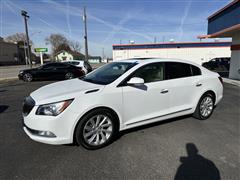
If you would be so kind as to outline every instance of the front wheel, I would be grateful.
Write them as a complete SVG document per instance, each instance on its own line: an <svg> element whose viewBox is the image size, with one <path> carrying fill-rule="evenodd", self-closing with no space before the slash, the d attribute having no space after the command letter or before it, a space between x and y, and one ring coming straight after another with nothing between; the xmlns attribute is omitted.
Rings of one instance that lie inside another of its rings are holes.
<svg viewBox="0 0 240 180"><path fill-rule="evenodd" d="M96 109L98 110L94 110L83 117L76 128L75 137L77 144L80 144L87 149L91 149L92 150L101 148L111 143L118 131L118 126L117 119L109 110L103 109Z"/></svg>
<svg viewBox="0 0 240 180"><path fill-rule="evenodd" d="M208 93L206 94L204 94L199 101L196 109L193 115L196 118L202 120L208 119L212 114L214 107L214 99L212 95L213 94Z"/></svg>
<svg viewBox="0 0 240 180"><path fill-rule="evenodd" d="M27 82L31 82L33 79L32 75L29 73L27 73L23 75L23 80Z"/></svg>

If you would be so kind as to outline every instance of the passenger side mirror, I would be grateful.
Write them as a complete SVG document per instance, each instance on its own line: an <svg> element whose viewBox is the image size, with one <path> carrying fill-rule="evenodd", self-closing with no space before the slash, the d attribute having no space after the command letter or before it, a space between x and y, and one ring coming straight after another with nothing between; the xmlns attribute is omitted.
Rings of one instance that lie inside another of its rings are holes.
<svg viewBox="0 0 240 180"><path fill-rule="evenodd" d="M130 79L127 83L129 85L131 85L140 86L144 84L144 79L138 77L134 77Z"/></svg>

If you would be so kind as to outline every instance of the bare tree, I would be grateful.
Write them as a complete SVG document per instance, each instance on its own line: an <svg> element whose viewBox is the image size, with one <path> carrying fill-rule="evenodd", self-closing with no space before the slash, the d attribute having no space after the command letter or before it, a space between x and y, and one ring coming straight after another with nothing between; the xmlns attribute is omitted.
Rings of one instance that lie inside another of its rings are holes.
<svg viewBox="0 0 240 180"><path fill-rule="evenodd" d="M45 41L47 45L50 44L52 48L52 52L54 53L58 52L56 51L59 50L59 46L64 45L62 44L68 45L69 43L69 42L65 36L61 34L51 34L50 36L45 39Z"/></svg>
<svg viewBox="0 0 240 180"><path fill-rule="evenodd" d="M26 41L26 37L25 33L16 33L12 35L10 35L5 38L4 39L5 42L9 42L13 43L18 42L25 42ZM33 45L33 43L30 39L30 45Z"/></svg>
<svg viewBox="0 0 240 180"><path fill-rule="evenodd" d="M82 47L78 41L70 41L69 44L70 48L74 51L77 52L81 52Z"/></svg>

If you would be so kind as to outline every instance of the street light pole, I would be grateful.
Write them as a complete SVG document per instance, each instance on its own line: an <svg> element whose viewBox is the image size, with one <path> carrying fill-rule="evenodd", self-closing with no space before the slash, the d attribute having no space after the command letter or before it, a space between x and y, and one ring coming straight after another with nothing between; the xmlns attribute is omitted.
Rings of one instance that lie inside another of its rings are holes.
<svg viewBox="0 0 240 180"><path fill-rule="evenodd" d="M30 45L29 41L28 28L27 23L27 19L30 17L26 14L29 14L25 11L23 10L22 9L21 14L24 18L25 27L26 39L27 44L28 58L29 63L31 68L32 68L31 55Z"/></svg>
<svg viewBox="0 0 240 180"><path fill-rule="evenodd" d="M84 7L84 12L83 16L84 26L85 33L84 37L85 43L85 61L88 61L88 47L87 32L87 22L86 11L86 7Z"/></svg>
<svg viewBox="0 0 240 180"><path fill-rule="evenodd" d="M28 61L26 49L26 41L25 38L23 42L24 44L23 43L24 51L24 56L26 65L28 65Z"/></svg>

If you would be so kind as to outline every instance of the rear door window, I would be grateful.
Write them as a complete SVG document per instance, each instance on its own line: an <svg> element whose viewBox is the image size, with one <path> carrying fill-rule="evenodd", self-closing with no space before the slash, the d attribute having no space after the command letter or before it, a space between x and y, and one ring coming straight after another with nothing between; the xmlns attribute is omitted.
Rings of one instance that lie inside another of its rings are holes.
<svg viewBox="0 0 240 180"><path fill-rule="evenodd" d="M167 80L172 79L183 78L192 76L192 73L190 64L175 62L166 62L165 65L165 79Z"/></svg>

